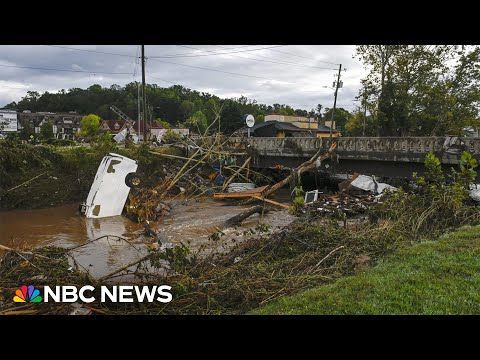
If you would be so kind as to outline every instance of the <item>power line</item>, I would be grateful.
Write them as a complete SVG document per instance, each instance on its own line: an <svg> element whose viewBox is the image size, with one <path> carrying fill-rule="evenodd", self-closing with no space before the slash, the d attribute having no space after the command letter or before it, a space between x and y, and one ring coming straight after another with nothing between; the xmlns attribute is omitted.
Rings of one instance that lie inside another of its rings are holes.
<svg viewBox="0 0 480 360"><path fill-rule="evenodd" d="M262 77L253 75L243 74L239 73L231 72L215 69L207 68L196 66L183 64L162 60L154 59L150 58L151 61L155 61L165 63L176 65L204 70L209 71L224 73L234 75L246 77L255 78L272 81L278 81L280 80L276 80ZM283 82L292 84L294 83L284 81Z"/></svg>
<svg viewBox="0 0 480 360"><path fill-rule="evenodd" d="M276 46L265 47L253 49L242 50L227 52L215 52L211 54L190 54L192 55L186 54L169 55L157 56L151 56L150 58L168 58L189 57L200 57L204 56L223 55L227 55L232 53L245 52L257 51L267 49L271 49L273 48L285 46L286 45L274 45ZM176 45L178 46L188 48L192 48L192 47L181 45Z"/></svg>
<svg viewBox="0 0 480 360"><path fill-rule="evenodd" d="M328 62L306 57L291 53L278 50L271 49L269 50L273 51L289 55L310 60L326 63L334 65L339 65L338 63Z"/></svg>
<svg viewBox="0 0 480 360"><path fill-rule="evenodd" d="M150 75L146 75L149 77L162 81L176 85L177 83L163 79Z"/></svg>
<svg viewBox="0 0 480 360"><path fill-rule="evenodd" d="M18 68L31 69L37 70L54 71L63 72L82 73L101 74L105 74L126 75L131 75L131 72L103 72L95 71L77 70L57 69L48 68L36 67L22 66L10 65L6 65L0 64L0 67Z"/></svg>
<svg viewBox="0 0 480 360"><path fill-rule="evenodd" d="M254 61L259 61L263 62L274 63L284 65L289 65L305 67L309 67L327 70L335 70L337 69L321 67L299 63L290 62L278 59L260 55L256 54L248 54L257 57L261 57L263 58L277 60L275 61L271 61L259 59L255 59L238 55L229 55ZM225 48L225 47L214 45L215 46L226 49ZM202 50L205 51L209 51L207 50ZM198 49L201 50L203 49Z"/></svg>
<svg viewBox="0 0 480 360"><path fill-rule="evenodd" d="M96 50L84 49L74 48L65 46L51 45L44 45L44 46L56 48L66 49L78 51L90 52L103 54L110 55L120 56L133 58L138 56L127 55L125 54L113 53L100 51Z"/></svg>

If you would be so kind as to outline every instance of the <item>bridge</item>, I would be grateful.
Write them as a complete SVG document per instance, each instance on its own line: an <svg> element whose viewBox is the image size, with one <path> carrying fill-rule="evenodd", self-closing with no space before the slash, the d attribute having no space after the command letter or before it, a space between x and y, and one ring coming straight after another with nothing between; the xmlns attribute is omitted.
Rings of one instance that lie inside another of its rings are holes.
<svg viewBox="0 0 480 360"><path fill-rule="evenodd" d="M480 138L454 137L352 137L326 138L268 138L252 137L250 138L231 138L228 143L230 148L243 149L253 155L253 165L257 167L270 167L281 165L288 167L295 167L313 156L319 148L329 149L332 142L337 142L337 147L335 152L338 156L338 161L326 161L322 163L322 169L328 172L343 173L354 171L382 176L397 177L411 177L412 172L423 173L426 153L432 152L440 159L445 170L449 171L450 167L458 166L462 151L468 151L478 160L480 160Z"/></svg>

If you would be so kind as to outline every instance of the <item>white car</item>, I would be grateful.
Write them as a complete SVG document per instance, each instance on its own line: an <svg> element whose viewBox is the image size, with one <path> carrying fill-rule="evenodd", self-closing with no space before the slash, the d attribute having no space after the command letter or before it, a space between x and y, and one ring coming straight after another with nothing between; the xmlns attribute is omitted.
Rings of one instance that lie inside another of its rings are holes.
<svg viewBox="0 0 480 360"><path fill-rule="evenodd" d="M141 181L139 176L135 173L137 169L138 165L136 161L121 155L110 153L103 158L98 169L89 193L86 200L80 207L80 212L85 214L87 218L100 218L112 216L121 215L123 209L131 188L139 187Z"/></svg>

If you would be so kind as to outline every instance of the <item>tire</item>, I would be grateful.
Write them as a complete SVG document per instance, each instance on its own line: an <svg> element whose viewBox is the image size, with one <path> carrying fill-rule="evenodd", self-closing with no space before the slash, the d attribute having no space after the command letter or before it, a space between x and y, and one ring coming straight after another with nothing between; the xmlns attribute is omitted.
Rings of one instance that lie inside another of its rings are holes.
<svg viewBox="0 0 480 360"><path fill-rule="evenodd" d="M129 173L125 178L125 184L131 188L138 188L141 184L141 180L140 176L135 173Z"/></svg>

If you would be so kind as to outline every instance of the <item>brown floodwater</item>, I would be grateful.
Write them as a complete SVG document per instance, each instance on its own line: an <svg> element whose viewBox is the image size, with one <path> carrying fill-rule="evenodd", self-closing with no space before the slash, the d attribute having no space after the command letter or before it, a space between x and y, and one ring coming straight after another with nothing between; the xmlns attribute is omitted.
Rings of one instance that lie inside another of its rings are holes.
<svg viewBox="0 0 480 360"><path fill-rule="evenodd" d="M25 246L37 246L54 245L64 247L71 247L91 242L72 251L76 261L94 277L100 277L110 273L134 261L147 253L147 248L154 240L143 235L143 226L134 222L123 216L119 216L97 219L88 219L78 213L78 203L53 208L34 210L14 210L0 213L0 244L14 248ZM228 201L217 201L209 198L198 202L192 201L187 204L175 206L170 214L151 226L162 234L163 245L183 243L196 250L203 244L209 249L217 248L222 244L234 243L241 240L244 231L254 228L260 221L271 225L271 232L290 223L294 218L287 210L271 211L263 216L256 214L244 221L240 227L225 229L220 241L213 241L208 237L219 230L225 220L245 210L248 206L230 206ZM129 242L118 240L115 236L126 238ZM107 234L112 236L93 241Z"/></svg>

